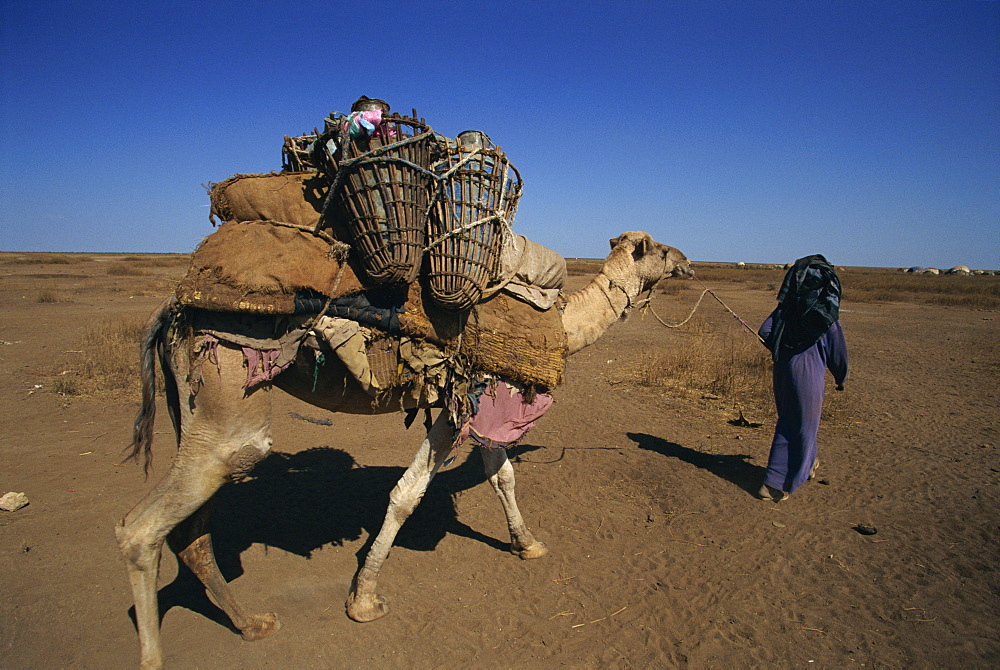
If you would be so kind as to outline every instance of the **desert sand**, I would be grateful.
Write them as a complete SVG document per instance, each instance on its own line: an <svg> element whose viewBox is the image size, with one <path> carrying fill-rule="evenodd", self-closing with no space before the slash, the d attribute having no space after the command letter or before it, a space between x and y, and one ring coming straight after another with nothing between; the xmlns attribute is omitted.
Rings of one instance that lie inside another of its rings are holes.
<svg viewBox="0 0 1000 670"><path fill-rule="evenodd" d="M735 426L740 399L690 396L632 383L628 374L657 350L682 345L683 336L639 315L614 326L598 343L571 358L553 409L512 453L520 510L550 555L525 562L507 553L505 520L476 453L468 450L434 480L423 503L401 532L379 582L393 612L374 623L356 624L344 614L344 598L367 541L380 525L388 492L421 441L419 422L406 431L401 416L333 416L276 392L275 451L246 481L223 488L215 510L215 547L223 572L252 611L275 611L284 628L261 642L244 642L196 582L167 551L162 562L160 598L166 663L173 668L552 667L996 667L1000 662L998 542L1000 456L1000 314L902 303L845 303L842 316L852 362L846 392L827 391L818 477L780 505L756 499L774 422L764 413L747 417L760 427ZM167 265L141 278L106 274L112 256L88 255L81 263L54 265L0 263L0 492L26 492L29 506L0 514L0 668L129 668L139 662L129 586L112 527L167 470L175 453L169 421L160 406L152 476L122 459L139 399L58 394L60 372L79 369L78 342L99 321L149 313L185 268ZM773 307L774 292L719 286L718 294L750 323L759 323ZM679 321L697 293L654 296L656 312ZM717 304L704 303L705 318L729 320ZM874 536L857 533L860 523L878 529ZM39 302L46 289L58 299Z"/></svg>

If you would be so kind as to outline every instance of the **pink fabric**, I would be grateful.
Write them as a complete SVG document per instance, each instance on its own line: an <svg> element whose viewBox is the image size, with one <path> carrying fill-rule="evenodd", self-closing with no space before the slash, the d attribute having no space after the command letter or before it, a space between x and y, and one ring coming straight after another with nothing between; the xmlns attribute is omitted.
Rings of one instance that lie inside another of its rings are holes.
<svg viewBox="0 0 1000 670"><path fill-rule="evenodd" d="M260 350L243 346L242 350L246 358L247 366L247 379L244 385L245 389L270 380L290 366L291 362L278 366L273 363L281 353L281 349L274 349Z"/></svg>
<svg viewBox="0 0 1000 670"><path fill-rule="evenodd" d="M501 381L480 395L478 411L465 426L462 432L463 439L470 433L495 443L497 447L507 447L517 442L534 426L534 422L546 412L554 400L550 394L537 393L532 403L526 403L522 394L505 382Z"/></svg>

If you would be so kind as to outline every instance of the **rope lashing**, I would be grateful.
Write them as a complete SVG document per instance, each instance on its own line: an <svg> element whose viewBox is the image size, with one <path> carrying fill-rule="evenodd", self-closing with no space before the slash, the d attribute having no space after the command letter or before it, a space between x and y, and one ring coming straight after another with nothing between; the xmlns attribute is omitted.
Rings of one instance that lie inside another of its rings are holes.
<svg viewBox="0 0 1000 670"><path fill-rule="evenodd" d="M505 242L512 235L511 216L503 204L494 209L493 214L465 224L446 232L442 235L428 243L423 251L428 251L452 237L486 224L496 223L500 225L502 238ZM453 166L444 173L436 173L448 160L439 161L431 167L435 171L434 179L437 183L436 193L435 197L428 207L428 216L439 201L444 199L444 191L447 182L463 167L477 157L486 157L482 149L477 147L465 155ZM500 201L506 204L508 200L507 193L508 174L504 171L500 191Z"/></svg>
<svg viewBox="0 0 1000 670"><path fill-rule="evenodd" d="M507 222L507 213L503 210L498 210L495 214L483 218L463 225L447 232L431 242L423 249L427 251L439 245L448 239L462 233L472 229L489 223L496 222L504 226L509 229Z"/></svg>

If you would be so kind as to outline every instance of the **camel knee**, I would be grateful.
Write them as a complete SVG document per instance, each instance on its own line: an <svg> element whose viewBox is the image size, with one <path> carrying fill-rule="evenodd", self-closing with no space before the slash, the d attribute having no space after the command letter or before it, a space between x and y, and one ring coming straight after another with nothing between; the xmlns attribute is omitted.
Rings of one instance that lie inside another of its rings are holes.
<svg viewBox="0 0 1000 670"><path fill-rule="evenodd" d="M416 506L416 502L406 498L397 499L391 496L390 499L390 504L388 509L388 513L393 515L394 519L401 524L407 520L412 514Z"/></svg>
<svg viewBox="0 0 1000 670"><path fill-rule="evenodd" d="M159 564L160 552L164 538L139 532L134 525L126 525L126 520L122 519L115 525L115 534L119 549L128 567L142 571L155 570Z"/></svg>
<svg viewBox="0 0 1000 670"><path fill-rule="evenodd" d="M389 494L389 512L393 514L400 523L404 522L414 511L425 493L430 481L430 476L424 477L414 476L411 472L407 471Z"/></svg>

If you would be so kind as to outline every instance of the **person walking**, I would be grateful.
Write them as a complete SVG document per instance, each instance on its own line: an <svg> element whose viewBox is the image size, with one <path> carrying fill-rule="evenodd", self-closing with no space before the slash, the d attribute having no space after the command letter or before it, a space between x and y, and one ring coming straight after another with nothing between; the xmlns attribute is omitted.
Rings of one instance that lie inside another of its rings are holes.
<svg viewBox="0 0 1000 670"><path fill-rule="evenodd" d="M786 274L777 297L778 305L762 325L758 333L773 357L773 389L778 417L770 450L765 479L758 493L760 498L777 502L784 500L814 475L817 464L817 438L825 390L825 371L831 371L838 391L843 391L848 371L848 358L846 342L839 318L841 284L835 269L822 255L817 254L798 259Z"/></svg>

